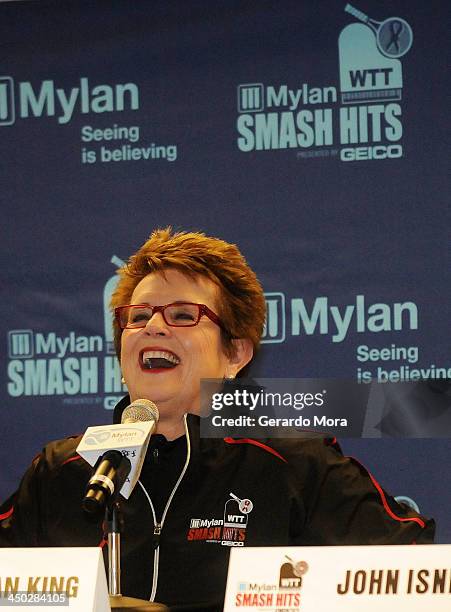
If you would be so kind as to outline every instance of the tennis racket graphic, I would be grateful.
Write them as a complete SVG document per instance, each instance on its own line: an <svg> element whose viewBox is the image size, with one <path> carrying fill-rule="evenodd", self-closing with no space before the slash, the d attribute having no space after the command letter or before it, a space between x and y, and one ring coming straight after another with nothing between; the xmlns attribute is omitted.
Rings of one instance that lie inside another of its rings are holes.
<svg viewBox="0 0 451 612"><path fill-rule="evenodd" d="M306 561L299 561L297 562L292 559L287 555L285 555L285 558L291 563L293 571L293 574L298 577L302 577L308 570L309 567Z"/></svg>
<svg viewBox="0 0 451 612"><path fill-rule="evenodd" d="M241 499L237 497L237 496L230 492L229 494L234 500L238 502L239 506L239 509L243 514L247 514L251 512L253 508L253 504L251 500L247 499Z"/></svg>
<svg viewBox="0 0 451 612"><path fill-rule="evenodd" d="M371 18L363 12L347 3L344 10L358 19L370 27L376 35L376 40L377 46L380 52L387 57L392 58L398 58L403 56L410 50L413 40L413 33L411 27L404 19L397 17L391 17L382 21L378 21Z"/></svg>

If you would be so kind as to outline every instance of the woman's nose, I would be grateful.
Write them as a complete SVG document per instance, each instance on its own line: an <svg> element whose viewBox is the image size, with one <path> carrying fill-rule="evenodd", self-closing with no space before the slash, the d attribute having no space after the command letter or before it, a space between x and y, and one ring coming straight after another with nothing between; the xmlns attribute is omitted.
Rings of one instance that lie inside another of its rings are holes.
<svg viewBox="0 0 451 612"><path fill-rule="evenodd" d="M169 328L164 320L162 312L155 312L152 316L147 323L145 327L145 331L150 335L154 334L161 335L168 335L170 332Z"/></svg>

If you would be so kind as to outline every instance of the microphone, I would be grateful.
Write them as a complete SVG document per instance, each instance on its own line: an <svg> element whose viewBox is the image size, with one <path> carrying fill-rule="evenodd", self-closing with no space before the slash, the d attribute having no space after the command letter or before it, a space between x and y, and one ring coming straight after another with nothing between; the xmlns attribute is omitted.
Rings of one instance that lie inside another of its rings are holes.
<svg viewBox="0 0 451 612"><path fill-rule="evenodd" d="M118 450L110 450L100 456L94 468L94 474L88 482L82 504L83 510L90 514L96 514L102 510L110 497L115 495L115 491L120 490L124 483L131 469L131 461Z"/></svg>
<svg viewBox="0 0 451 612"><path fill-rule="evenodd" d="M89 464L94 466L94 473L87 485L82 504L83 510L90 514L98 514L112 496L114 500L119 492L127 499L130 495L139 477L150 437L156 427L159 417L158 409L154 403L146 399L138 399L131 403L123 412L120 425L112 425L105 427L89 427L76 450Z"/></svg>
<svg viewBox="0 0 451 612"><path fill-rule="evenodd" d="M121 424L140 422L154 421L154 430L159 419L159 412L157 406L151 401L147 399L139 399L134 401L127 407L123 411L121 419Z"/></svg>

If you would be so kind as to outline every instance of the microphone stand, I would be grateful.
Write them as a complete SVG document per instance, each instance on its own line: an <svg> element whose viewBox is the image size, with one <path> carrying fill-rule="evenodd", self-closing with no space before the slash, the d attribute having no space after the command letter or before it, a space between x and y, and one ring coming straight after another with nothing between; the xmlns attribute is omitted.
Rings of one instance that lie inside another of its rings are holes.
<svg viewBox="0 0 451 612"><path fill-rule="evenodd" d="M117 612L129 612L133 611L142 612L166 612L170 609L164 605L135 598L122 596L121 591L121 563L120 556L121 552L120 543L123 521L119 502L112 497L106 505L105 516L105 522L107 527L108 541L108 561L109 569L108 573L109 595L111 610Z"/></svg>

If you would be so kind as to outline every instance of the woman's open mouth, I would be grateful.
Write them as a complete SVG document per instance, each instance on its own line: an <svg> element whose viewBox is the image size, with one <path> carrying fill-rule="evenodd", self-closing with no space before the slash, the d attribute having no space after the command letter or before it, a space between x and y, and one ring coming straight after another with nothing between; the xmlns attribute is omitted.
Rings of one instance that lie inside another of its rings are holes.
<svg viewBox="0 0 451 612"><path fill-rule="evenodd" d="M161 350L157 350L143 349L140 353L140 363L141 369L151 371L173 369L181 362L177 355L169 351Z"/></svg>

